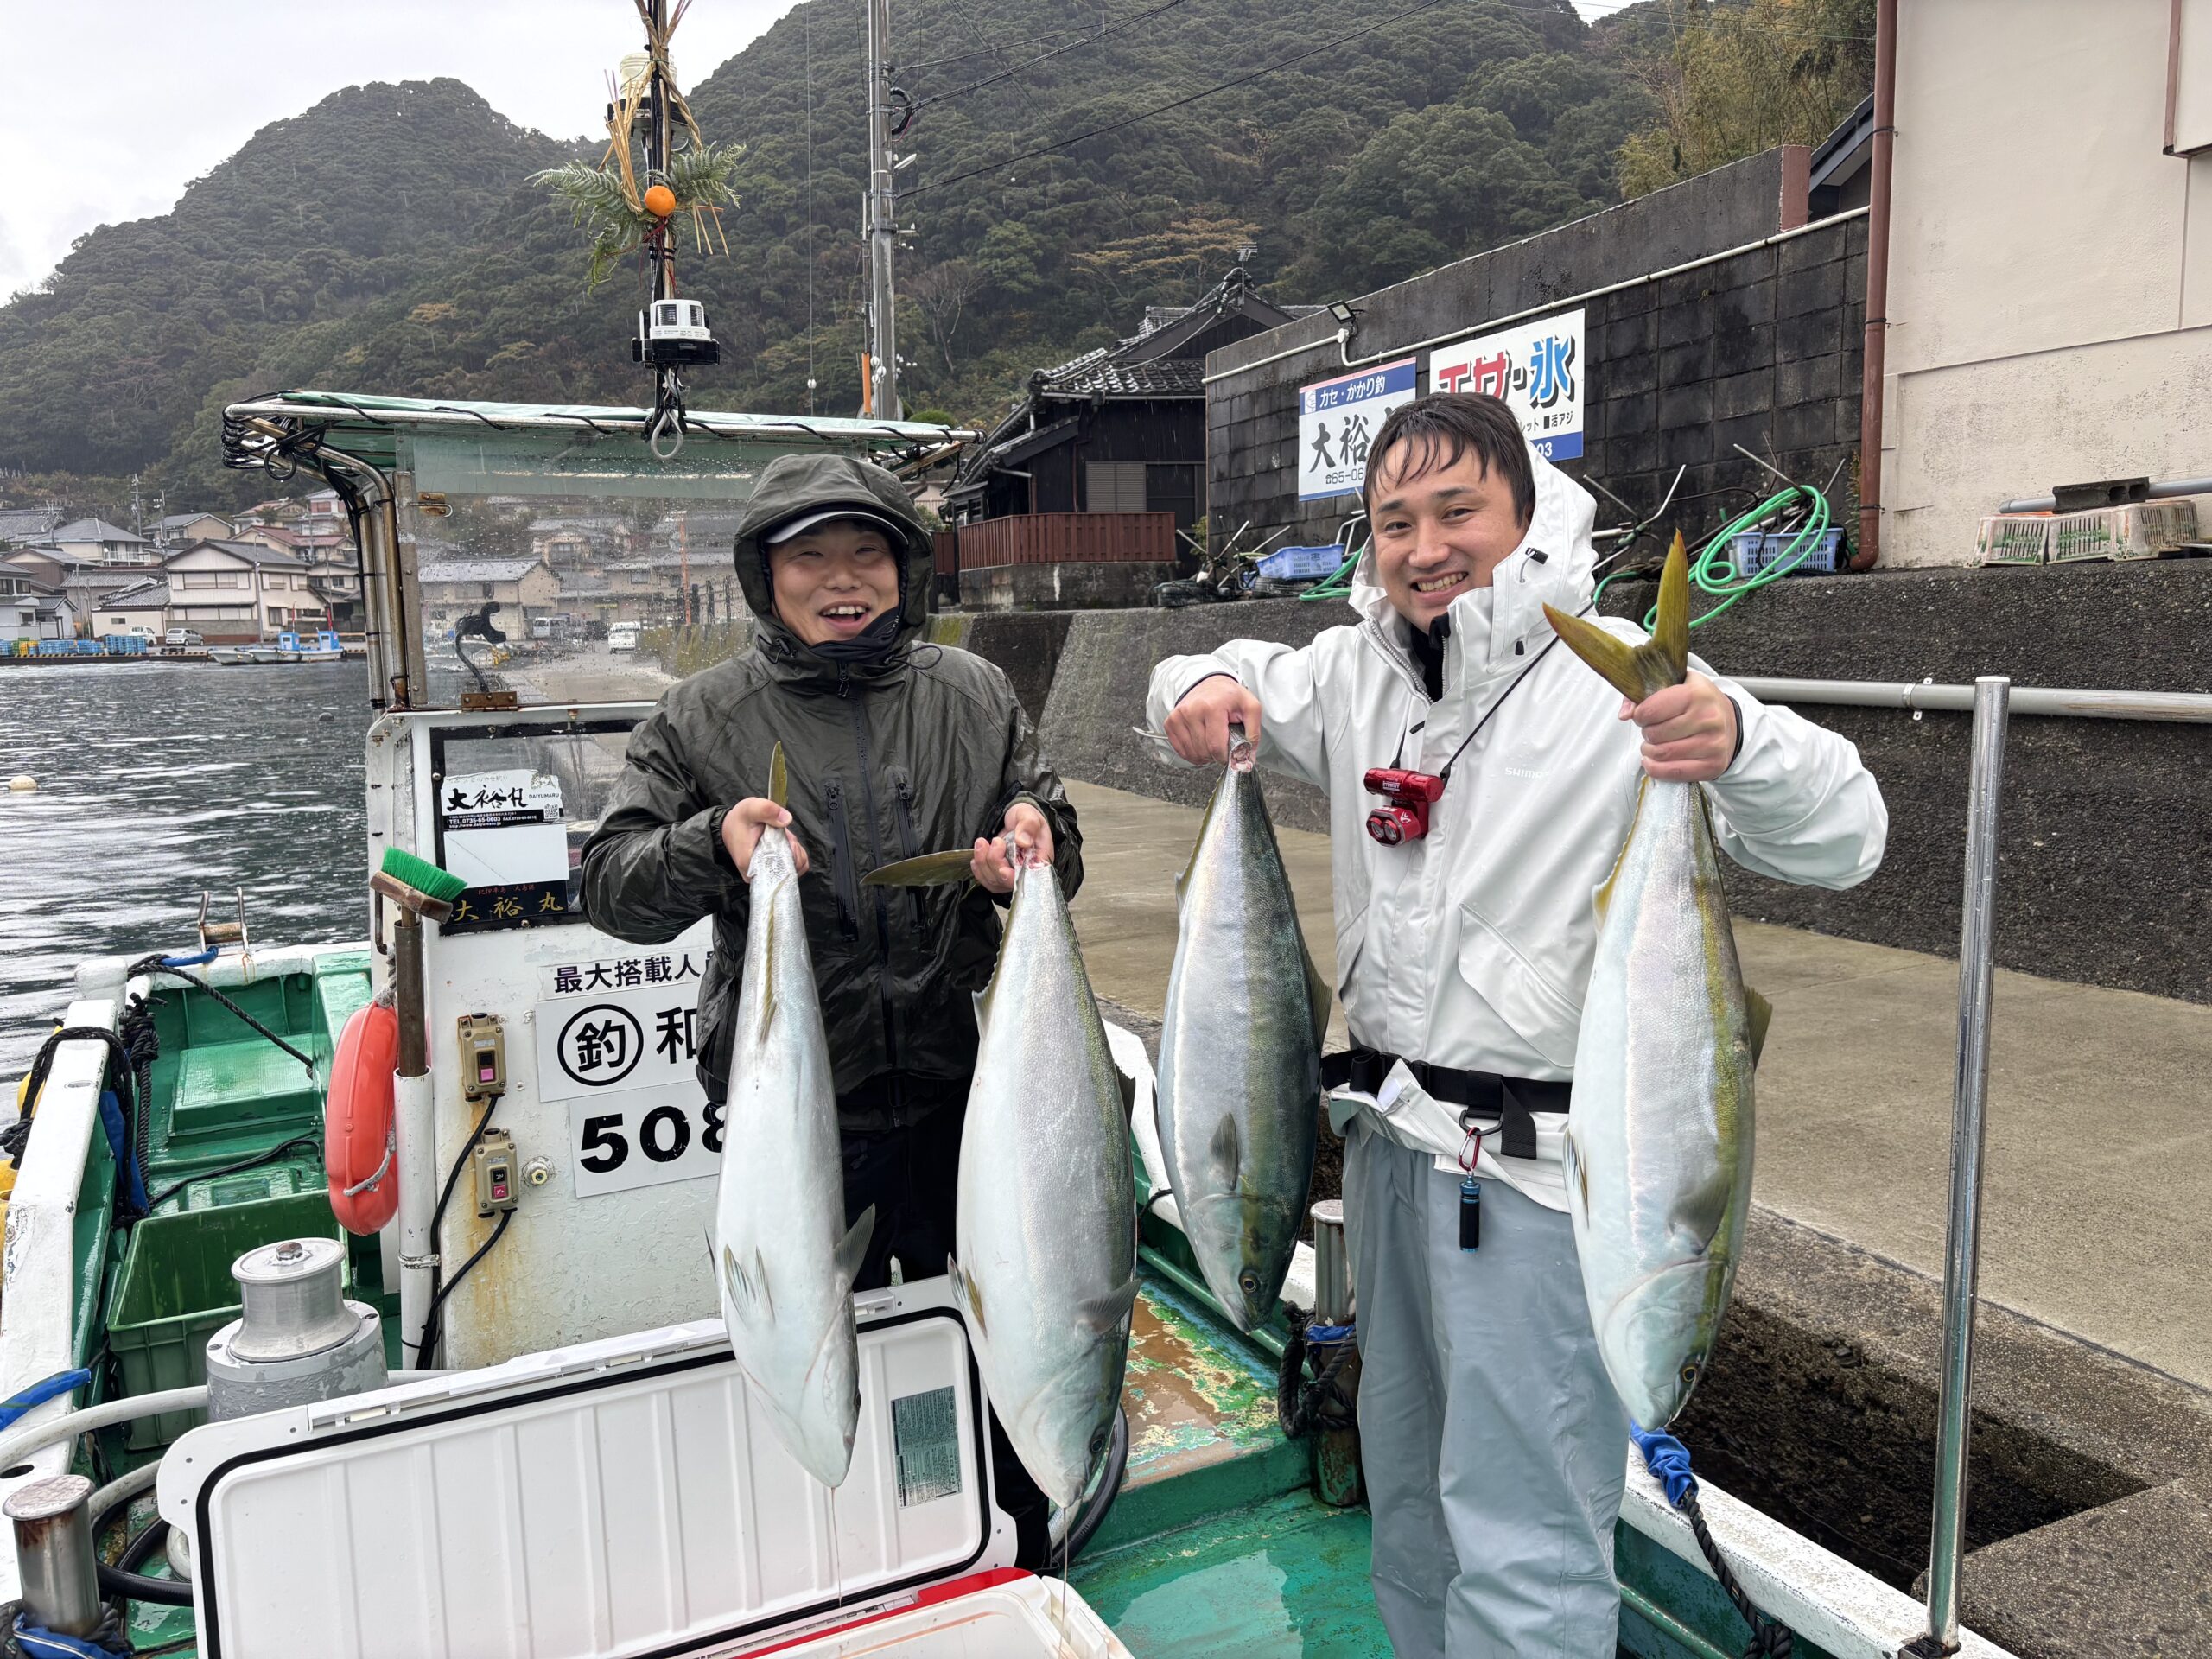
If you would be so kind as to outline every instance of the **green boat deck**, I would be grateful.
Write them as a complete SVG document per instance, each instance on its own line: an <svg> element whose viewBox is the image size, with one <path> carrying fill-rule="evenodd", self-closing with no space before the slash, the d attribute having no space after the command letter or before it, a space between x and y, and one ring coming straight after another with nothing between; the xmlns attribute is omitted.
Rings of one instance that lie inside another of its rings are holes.
<svg viewBox="0 0 2212 1659"><path fill-rule="evenodd" d="M1295 1655L1363 1659L1391 1652L1368 1588L1370 1528L1365 1510L1331 1508L1315 1497L1312 1442L1287 1440L1276 1422L1279 1333L1237 1333L1207 1296L1180 1234L1147 1213L1124 1399L1131 1439L1124 1484L1103 1526L1073 1566L1073 1585L1139 1659L1270 1659ZM296 1136L319 1136L321 1080L343 1021L370 994L365 953L330 950L314 969L228 993L243 1007L316 1059L315 1077L200 991L166 984L156 1013L162 1053L155 1068L147 1179L150 1192L173 1188L140 1235L160 1251L110 1249L103 1205L79 1234L82 1348L109 1351L99 1389L124 1395L199 1381L206 1338L237 1312L223 1275L239 1250L327 1225L334 1236L316 1145L286 1146ZM1624 1586L1621 1650L1642 1659L1719 1659L1742 1642L1733 1610L1710 1580L1624 1526L1618 1544ZM99 1478L154 1456L191 1421L181 1414L99 1434ZM138 1646L189 1652L190 1611L132 1603L130 1632ZM375 1240L351 1240L352 1294L378 1304L396 1342L397 1297L385 1293ZM105 1163L87 1170L87 1191L112 1179ZM102 1541L111 1560L124 1547L120 1526ZM133 1512L142 1526L152 1512L148 1497Z"/></svg>

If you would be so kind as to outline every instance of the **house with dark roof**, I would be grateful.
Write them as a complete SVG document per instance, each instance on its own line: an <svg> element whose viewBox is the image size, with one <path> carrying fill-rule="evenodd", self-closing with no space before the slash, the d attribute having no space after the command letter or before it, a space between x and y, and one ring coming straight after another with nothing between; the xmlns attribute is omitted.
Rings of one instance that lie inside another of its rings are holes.
<svg viewBox="0 0 2212 1659"><path fill-rule="evenodd" d="M318 629L329 626L328 606L314 590L309 568L302 560L258 542L199 540L163 561L162 570L171 594L168 610L171 625L194 628L208 644L251 643L289 629Z"/></svg>
<svg viewBox="0 0 2212 1659"><path fill-rule="evenodd" d="M947 520L960 527L1018 515L1051 513L1173 513L1175 530L1188 530L1205 512L1205 408L1204 378L1206 353L1295 320L1317 308L1279 306L1259 296L1241 263L1192 306L1148 308L1137 334L1030 375L1022 400L963 460L946 495Z"/></svg>
<svg viewBox="0 0 2212 1659"><path fill-rule="evenodd" d="M145 565L156 563L156 551L151 543L129 531L96 518L87 518L58 527L43 538L41 545L52 546L69 556L91 563L111 565Z"/></svg>

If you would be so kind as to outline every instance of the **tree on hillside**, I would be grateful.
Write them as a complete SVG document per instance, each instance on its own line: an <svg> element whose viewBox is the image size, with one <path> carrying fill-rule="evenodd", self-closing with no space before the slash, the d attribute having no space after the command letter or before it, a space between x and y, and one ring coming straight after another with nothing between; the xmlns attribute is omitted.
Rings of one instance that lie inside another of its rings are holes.
<svg viewBox="0 0 2212 1659"><path fill-rule="evenodd" d="M1159 229L1106 243L1077 258L1084 266L1148 290L1179 287L1194 293L1205 287L1209 278L1236 261L1243 249L1256 245L1261 226L1218 209L1183 215Z"/></svg>
<svg viewBox="0 0 2212 1659"><path fill-rule="evenodd" d="M987 285L985 275L971 260L955 258L915 270L903 280L906 298L920 315L932 343L944 359L948 373L957 371L952 350L965 309Z"/></svg>
<svg viewBox="0 0 2212 1659"><path fill-rule="evenodd" d="M1742 4L1714 4L1712 0L1664 0L1670 32L1670 47L1663 53L1633 60L1659 112L1653 124L1629 138L1619 151L1623 194L1631 198L1783 143L1818 144L1865 99L1872 85L1876 0L1751 0Z"/></svg>

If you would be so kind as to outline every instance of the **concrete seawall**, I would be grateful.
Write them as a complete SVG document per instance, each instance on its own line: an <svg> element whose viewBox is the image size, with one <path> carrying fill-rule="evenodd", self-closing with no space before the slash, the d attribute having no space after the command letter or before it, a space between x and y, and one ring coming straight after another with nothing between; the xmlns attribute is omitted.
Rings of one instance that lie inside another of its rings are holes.
<svg viewBox="0 0 2212 1659"><path fill-rule="evenodd" d="M2212 858L2212 727L2021 716L2011 728L1997 939L1999 963L2038 974L2202 1001L2212 1001L2212 890L2199 877ZM2212 563L2190 561L1988 570L1927 570L1787 580L1752 595L1694 636L1694 647L1723 671L1741 676L1954 683L2004 671L2023 685L2212 692ZM1266 600L1185 608L979 616L966 620L966 644L1007 665L1027 708L1043 675L1040 726L1046 751L1065 775L1189 805L1204 804L1201 779L1161 763L1135 734L1154 664L1239 636L1298 645L1353 617L1343 604ZM1892 819L1888 858L1874 879L1843 894L1788 887L1730 868L1731 899L1741 916L1943 955L1957 940L1969 722L1965 715L1806 705L1798 713L1852 740L1881 782ZM1285 785L1269 790L1280 821L1294 828L1326 830L1325 804L1317 792ZM1605 594L1606 612L1641 616L1650 600L1649 584L1623 582Z"/></svg>

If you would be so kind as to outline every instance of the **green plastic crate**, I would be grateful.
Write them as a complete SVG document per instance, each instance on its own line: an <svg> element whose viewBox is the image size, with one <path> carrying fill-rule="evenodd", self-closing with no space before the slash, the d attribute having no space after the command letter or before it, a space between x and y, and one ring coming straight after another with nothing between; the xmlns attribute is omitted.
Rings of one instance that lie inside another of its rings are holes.
<svg viewBox="0 0 2212 1659"><path fill-rule="evenodd" d="M124 1396L201 1384L206 1381L206 1346L212 1336L241 1313L231 1265L248 1250L295 1237L344 1237L325 1193L320 1192L146 1218L133 1228L106 1321L108 1344L119 1365ZM133 1452L162 1450L204 1418L199 1411L180 1411L135 1421L128 1427L127 1446ZM344 1279L350 1293L353 1281L349 1253Z"/></svg>

